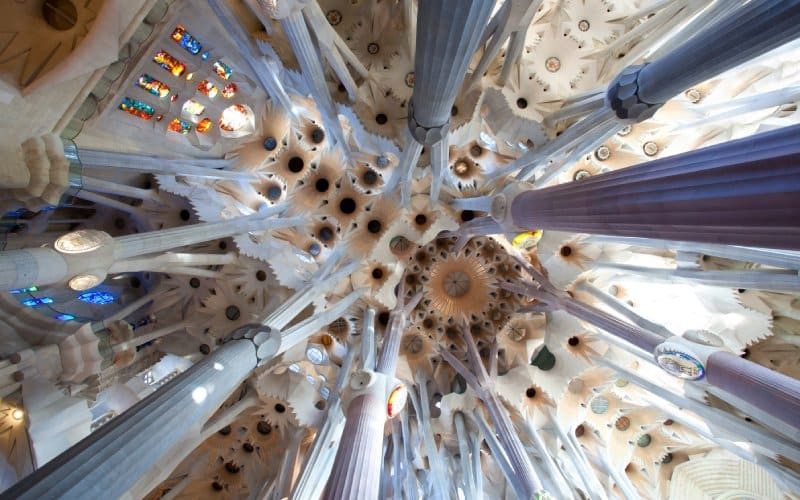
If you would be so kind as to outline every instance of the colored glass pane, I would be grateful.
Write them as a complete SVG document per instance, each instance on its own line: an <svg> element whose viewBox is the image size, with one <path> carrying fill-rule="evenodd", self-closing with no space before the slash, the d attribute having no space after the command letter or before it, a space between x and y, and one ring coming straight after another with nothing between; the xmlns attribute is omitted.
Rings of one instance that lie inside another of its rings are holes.
<svg viewBox="0 0 800 500"><path fill-rule="evenodd" d="M233 98L235 95L238 89L235 83L229 83L222 89L222 94L224 98Z"/></svg>
<svg viewBox="0 0 800 500"><path fill-rule="evenodd" d="M199 115L205 110L205 106L198 102L192 99L188 99L184 104L182 108L182 112L192 115Z"/></svg>
<svg viewBox="0 0 800 500"><path fill-rule="evenodd" d="M244 127L247 123L249 112L244 106L236 104L225 109L222 113L219 120L219 125L221 129L230 132L238 131Z"/></svg>
<svg viewBox="0 0 800 500"><path fill-rule="evenodd" d="M164 69L176 76L181 76L185 72L186 68L185 64L184 64L163 50L156 53L153 60Z"/></svg>
<svg viewBox="0 0 800 500"><path fill-rule="evenodd" d="M152 94L160 98L164 98L169 94L170 90L169 86L157 80L151 76L146 74L141 75L136 83L137 86L146 90Z"/></svg>
<svg viewBox="0 0 800 500"><path fill-rule="evenodd" d="M39 290L37 286L30 286L32 287L23 288L12 290L8 293L15 294L19 294L24 293L35 292Z"/></svg>
<svg viewBox="0 0 800 500"><path fill-rule="evenodd" d="M177 25L171 36L173 40L177 42L182 47L193 55L197 55L202 50L202 46L197 39L193 37L190 33L188 33L182 25Z"/></svg>
<svg viewBox="0 0 800 500"><path fill-rule="evenodd" d="M184 121L177 118L174 118L168 126L168 130L179 133L185 135L191 131L192 125Z"/></svg>
<svg viewBox="0 0 800 500"><path fill-rule="evenodd" d="M204 118L204 119L200 121L197 125L197 132L202 133L204 133L211 129L213 122L208 118Z"/></svg>
<svg viewBox="0 0 800 500"><path fill-rule="evenodd" d="M34 307L45 304L51 304L54 302L52 298L48 297L44 297L40 298L34 298L26 299L21 302L24 306L30 307Z"/></svg>
<svg viewBox="0 0 800 500"><path fill-rule="evenodd" d="M115 300L115 296L108 292L92 291L82 293L77 296L78 300L88 303L92 304L103 305L113 302Z"/></svg>
<svg viewBox="0 0 800 500"><path fill-rule="evenodd" d="M149 120L153 115L155 111L153 107L142 102L125 96L119 106L120 109L145 120Z"/></svg>
<svg viewBox="0 0 800 500"><path fill-rule="evenodd" d="M230 67L220 60L218 60L212 64L215 71L222 79L227 80L231 77L232 71Z"/></svg>
<svg viewBox="0 0 800 500"><path fill-rule="evenodd" d="M218 93L218 88L212 83L207 80L204 80L199 83L197 87L197 91L202 93L210 98L214 98Z"/></svg>
<svg viewBox="0 0 800 500"><path fill-rule="evenodd" d="M74 320L75 318L73 315L64 313L62 313L55 316L54 315L54 319L55 319L63 321Z"/></svg>

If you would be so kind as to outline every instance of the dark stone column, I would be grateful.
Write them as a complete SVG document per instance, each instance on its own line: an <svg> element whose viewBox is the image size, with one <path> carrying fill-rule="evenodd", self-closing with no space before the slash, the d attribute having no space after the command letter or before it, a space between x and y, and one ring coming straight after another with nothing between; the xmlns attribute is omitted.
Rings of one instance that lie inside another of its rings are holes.
<svg viewBox="0 0 800 500"><path fill-rule="evenodd" d="M514 197L509 206L514 225L519 228L569 231L584 233L800 250L800 124L661 159L583 180L538 190L525 191Z"/></svg>

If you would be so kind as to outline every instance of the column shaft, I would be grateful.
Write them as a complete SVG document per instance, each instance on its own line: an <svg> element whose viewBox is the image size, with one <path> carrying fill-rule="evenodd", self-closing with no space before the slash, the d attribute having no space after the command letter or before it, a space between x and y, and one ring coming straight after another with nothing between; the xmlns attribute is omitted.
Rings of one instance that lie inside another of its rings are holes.
<svg viewBox="0 0 800 500"><path fill-rule="evenodd" d="M719 351L710 355L707 362L707 378L709 383L762 409L777 418L782 420L795 427L800 429L800 381L741 358L731 353L724 351Z"/></svg>
<svg viewBox="0 0 800 500"><path fill-rule="evenodd" d="M379 493L383 446L383 433L386 416L385 403L368 394L356 398L350 403L347 413L347 421L335 459L333 471L323 498L327 500L376 500Z"/></svg>
<svg viewBox="0 0 800 500"><path fill-rule="evenodd" d="M648 103L663 103L691 86L704 81L800 36L800 0L754 0L735 9L717 22L707 26L678 47L642 69L638 81L638 94L640 99Z"/></svg>
<svg viewBox="0 0 800 500"><path fill-rule="evenodd" d="M694 151L657 160L576 182L520 193L511 201L511 214L516 227L571 231L583 233L653 238L789 249L800 249L800 146L800 126L796 125Z"/></svg>
<svg viewBox="0 0 800 500"><path fill-rule="evenodd" d="M199 434L201 427L238 386L249 376L256 363L255 347L251 341L242 340L229 342L89 436L3 493L1 499L90 498L118 498L127 494L134 497L143 495L152 484L163 479L171 471L158 469L180 446Z"/></svg>

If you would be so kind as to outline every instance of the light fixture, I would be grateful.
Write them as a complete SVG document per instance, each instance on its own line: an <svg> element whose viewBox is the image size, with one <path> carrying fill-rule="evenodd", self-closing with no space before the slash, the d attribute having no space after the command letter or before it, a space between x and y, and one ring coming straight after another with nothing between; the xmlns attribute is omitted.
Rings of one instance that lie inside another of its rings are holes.
<svg viewBox="0 0 800 500"><path fill-rule="evenodd" d="M83 291L92 288L101 282L101 278L93 274L81 274L76 276L69 280L68 285L72 290L79 291Z"/></svg>
<svg viewBox="0 0 800 500"><path fill-rule="evenodd" d="M21 409L17 408L12 411L11 415L14 420L21 421L24 417L24 411Z"/></svg>
<svg viewBox="0 0 800 500"><path fill-rule="evenodd" d="M207 398L208 392L206 388L201 386L194 389L191 394L192 398L196 404L201 404Z"/></svg>
<svg viewBox="0 0 800 500"><path fill-rule="evenodd" d="M60 237L55 241L54 246L56 250L62 253L71 254L86 253L97 249L104 244L110 244L112 240L111 236L104 232L95 230L79 230L64 235Z"/></svg>

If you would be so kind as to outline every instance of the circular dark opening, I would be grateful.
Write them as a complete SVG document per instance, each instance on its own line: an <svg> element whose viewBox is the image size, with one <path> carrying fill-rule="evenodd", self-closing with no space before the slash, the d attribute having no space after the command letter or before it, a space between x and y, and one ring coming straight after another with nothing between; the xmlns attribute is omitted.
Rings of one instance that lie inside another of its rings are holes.
<svg viewBox="0 0 800 500"><path fill-rule="evenodd" d="M376 220L370 220L367 225L367 228L369 232L375 234L380 232L382 228L382 225L380 221Z"/></svg>
<svg viewBox="0 0 800 500"><path fill-rule="evenodd" d="M42 7L42 14L46 22L53 28L60 31L65 31L71 29L76 25L78 18L77 9L70 0L46 0Z"/></svg>
<svg viewBox="0 0 800 500"><path fill-rule="evenodd" d="M240 311L238 307L234 305L231 305L225 308L225 315L227 319L233 321L237 320L240 316Z"/></svg>
<svg viewBox="0 0 800 500"><path fill-rule="evenodd" d="M324 400L320 400L316 402L314 406L319 410L324 411L327 407L327 402Z"/></svg>
<svg viewBox="0 0 800 500"><path fill-rule="evenodd" d="M430 328L432 327L434 323L432 319L430 318L425 318L422 323L424 327L429 329Z"/></svg>
<svg viewBox="0 0 800 500"><path fill-rule="evenodd" d="M186 221L188 221L190 218L190 213L188 210L184 209L180 211L179 215L181 220Z"/></svg>
<svg viewBox="0 0 800 500"><path fill-rule="evenodd" d="M286 407L282 404L280 403L278 403L274 405L274 408L277 413L283 413L286 411Z"/></svg>
<svg viewBox="0 0 800 500"><path fill-rule="evenodd" d="M265 281L267 277L267 276L266 272L262 270L258 270L255 275L257 280L260 281Z"/></svg>
<svg viewBox="0 0 800 500"><path fill-rule="evenodd" d="M576 437L580 437L584 434L585 430L585 429L582 423L581 425L578 425L575 430L575 435Z"/></svg>
<svg viewBox="0 0 800 500"><path fill-rule="evenodd" d="M219 434L224 435L228 435L230 434L232 430L230 425L228 425L218 430Z"/></svg>
<svg viewBox="0 0 800 500"><path fill-rule="evenodd" d="M345 92L346 90L345 86L344 85L340 83L338 86L338 91L341 92Z"/></svg>
<svg viewBox="0 0 800 500"><path fill-rule="evenodd" d="M271 186L267 191L267 198L271 200L275 200L281 197L281 188L277 186Z"/></svg>
<svg viewBox="0 0 800 500"><path fill-rule="evenodd" d="M405 282L410 285L412 285L416 283L416 277L412 274L408 274L407 276L406 274Z"/></svg>
<svg viewBox="0 0 800 500"><path fill-rule="evenodd" d="M673 420L671 419L666 419L663 423L663 425L668 426L673 424Z"/></svg>
<svg viewBox="0 0 800 500"><path fill-rule="evenodd" d="M324 140L325 136L323 129L317 128L312 131L311 135L311 139L313 143L317 144L321 143Z"/></svg>
<svg viewBox="0 0 800 500"><path fill-rule="evenodd" d="M295 173L299 173L304 167L304 160L301 158L296 156L289 159L288 164L288 168L291 172Z"/></svg>
<svg viewBox="0 0 800 500"><path fill-rule="evenodd" d="M211 487L216 491L222 491L223 489L223 485L217 481L213 481Z"/></svg>
<svg viewBox="0 0 800 500"><path fill-rule="evenodd" d="M331 228L327 227L323 227L319 232L319 238L323 241L330 241L333 237L333 232Z"/></svg>
<svg viewBox="0 0 800 500"><path fill-rule="evenodd" d="M528 387L530 388L526 389L526 397L530 398L534 398L536 395L536 389L532 387Z"/></svg>
<svg viewBox="0 0 800 500"><path fill-rule="evenodd" d="M467 222L475 218L475 213L471 210L465 210L461 212L461 219L463 222Z"/></svg>
<svg viewBox="0 0 800 500"><path fill-rule="evenodd" d="M277 145L277 140L273 137L267 137L264 141L263 145L265 150L270 151L272 151L276 149Z"/></svg>
<svg viewBox="0 0 800 500"><path fill-rule="evenodd" d="M527 108L528 104L527 100L524 98L518 98L516 102L518 108L523 109Z"/></svg>
<svg viewBox="0 0 800 500"><path fill-rule="evenodd" d="M200 281L198 278L194 277L190 279L189 282L190 287L195 288L195 289L200 287Z"/></svg>
<svg viewBox="0 0 800 500"><path fill-rule="evenodd" d="M269 435L272 431L272 427L268 422L264 421L259 421L257 425L257 430L260 434L265 435Z"/></svg>
<svg viewBox="0 0 800 500"><path fill-rule="evenodd" d="M570 246L566 245L565 245L561 247L560 251L560 255L564 257L568 257L572 254L572 250Z"/></svg>
<svg viewBox="0 0 800 500"><path fill-rule="evenodd" d="M209 345L207 344L202 344L199 346L199 350L202 354L206 355L210 354L211 350Z"/></svg>
<svg viewBox="0 0 800 500"><path fill-rule="evenodd" d="M381 325L385 326L388 324L389 318L389 312L383 311L385 312L381 312L378 316L378 320Z"/></svg>
<svg viewBox="0 0 800 500"><path fill-rule="evenodd" d="M364 174L362 178L364 183L367 185L372 185L376 183L378 179L378 175L373 171L371 170L367 170Z"/></svg>
<svg viewBox="0 0 800 500"><path fill-rule="evenodd" d="M230 473L234 474L239 472L240 470L240 466L235 463L231 461L230 461L225 464L225 469Z"/></svg>
<svg viewBox="0 0 800 500"><path fill-rule="evenodd" d="M575 336L568 338L568 344L573 347L576 346L580 343L580 339L576 336Z"/></svg>
<svg viewBox="0 0 800 500"><path fill-rule="evenodd" d="M313 256L317 256L319 255L321 251L321 247L317 244L316 243L312 243L309 247L308 252Z"/></svg>
<svg viewBox="0 0 800 500"><path fill-rule="evenodd" d="M427 218L425 214L417 214L415 218L415 222L419 225L423 225L427 223Z"/></svg>
<svg viewBox="0 0 800 500"><path fill-rule="evenodd" d="M483 151L481 146L477 145L473 145L470 149L470 152L472 156L476 157L481 155Z"/></svg>
<svg viewBox="0 0 800 500"><path fill-rule="evenodd" d="M387 123L388 119L386 115L382 113L380 113L375 116L375 120L379 125L383 125Z"/></svg>
<svg viewBox="0 0 800 500"><path fill-rule="evenodd" d="M371 274L374 279L381 279L383 276L383 270L379 268L374 268L376 269L373 269Z"/></svg>
<svg viewBox="0 0 800 500"><path fill-rule="evenodd" d="M352 214L356 209L356 205L355 201L351 198L345 198L340 201L339 208L342 213L347 214Z"/></svg>
<svg viewBox="0 0 800 500"><path fill-rule="evenodd" d="M457 106L452 106L451 111L451 116L455 116L457 115L459 111Z"/></svg>
<svg viewBox="0 0 800 500"><path fill-rule="evenodd" d="M221 250L223 250L227 249L227 243L224 241L220 241L218 245Z"/></svg>
<svg viewBox="0 0 800 500"><path fill-rule="evenodd" d="M250 453L251 453L254 451L254 447L251 443L245 442L242 446L245 452Z"/></svg>
<svg viewBox="0 0 800 500"><path fill-rule="evenodd" d="M330 184L328 180L324 178L321 178L316 181L315 186L316 190L321 193L326 192L329 188Z"/></svg>

